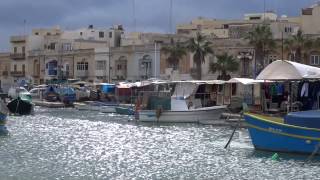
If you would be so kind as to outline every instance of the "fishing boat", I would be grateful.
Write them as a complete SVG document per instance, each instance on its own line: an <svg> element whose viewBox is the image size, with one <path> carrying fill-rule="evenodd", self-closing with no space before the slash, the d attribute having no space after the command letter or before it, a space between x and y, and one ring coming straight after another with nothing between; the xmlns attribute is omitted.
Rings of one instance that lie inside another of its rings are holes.
<svg viewBox="0 0 320 180"><path fill-rule="evenodd" d="M320 142L320 110L312 110L308 111L289 112L284 117L277 117L254 113L245 113L244 118L247 124L253 146L257 149L281 152L319 154ZM284 80L288 82L295 81L320 80L320 68L310 66L294 62L282 60L277 60L270 64L258 75L257 79L264 80L271 80L275 81L279 80L283 81ZM292 107L288 107L289 110L293 108ZM289 99L292 99L291 95ZM289 105L293 103L288 103Z"/></svg>
<svg viewBox="0 0 320 180"><path fill-rule="evenodd" d="M32 102L32 98L30 94L31 93L19 93L19 97L9 102L7 106L10 112L14 114L21 115L29 115L33 113L34 111L34 105Z"/></svg>
<svg viewBox="0 0 320 180"><path fill-rule="evenodd" d="M0 135L8 135L9 132L6 126L7 118L7 113L8 111L6 106L2 100L0 100Z"/></svg>
<svg viewBox="0 0 320 180"><path fill-rule="evenodd" d="M134 115L135 111L134 113L134 108L131 106L119 106L115 107L115 110L117 114L126 115Z"/></svg>
<svg viewBox="0 0 320 180"><path fill-rule="evenodd" d="M175 93L171 94L171 90L167 91L158 92L154 92L147 94L141 95L144 97L141 104L136 105L138 121L145 122L156 122L179 123L198 123L201 121L209 121L216 120L220 119L221 114L226 111L226 105L214 103L210 103L214 105L209 105L210 99L206 93L198 93L199 89L206 89L204 88L199 88L200 85L213 84L220 84L224 82L216 80L218 81L182 81L172 82L175 84L174 88L174 92ZM162 85L166 83L161 83L158 83L158 85ZM140 110L140 106L143 108Z"/></svg>
<svg viewBox="0 0 320 180"><path fill-rule="evenodd" d="M263 150L280 152L299 153L311 153L315 151L318 146L320 142L320 111L307 111L303 112L298 112L290 113L283 118L272 117L251 113L243 114L248 128L252 143L256 149ZM316 152L319 154L320 152Z"/></svg>
<svg viewBox="0 0 320 180"><path fill-rule="evenodd" d="M79 103L75 103L75 108L79 110L97 111L104 113L115 113L116 111L116 109L115 108L119 105L115 103L108 103L97 101L86 101L88 102Z"/></svg>

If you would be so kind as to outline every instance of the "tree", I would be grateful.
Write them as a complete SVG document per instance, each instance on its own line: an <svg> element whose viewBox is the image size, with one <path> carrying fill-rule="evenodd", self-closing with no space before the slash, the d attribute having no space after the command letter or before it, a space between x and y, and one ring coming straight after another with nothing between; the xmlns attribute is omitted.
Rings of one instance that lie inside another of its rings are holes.
<svg viewBox="0 0 320 180"><path fill-rule="evenodd" d="M264 62L263 62L266 52L271 50L275 48L276 47L276 43L273 37L270 27L266 25L257 25L253 30L249 32L245 38L246 39L248 40L250 45L254 46L255 52L255 60L256 64L255 65L256 73L258 72L264 68Z"/></svg>
<svg viewBox="0 0 320 180"><path fill-rule="evenodd" d="M176 70L180 67L178 67L180 59L185 55L187 54L186 48L182 45L183 44L179 42L175 43L172 39L171 41L171 45L169 46L165 46L160 49L165 53L163 54L165 54L169 55L167 59L167 61L174 70Z"/></svg>
<svg viewBox="0 0 320 180"><path fill-rule="evenodd" d="M187 43L187 47L193 54L194 52L193 59L193 60L196 65L196 79L201 80L202 76L202 70L201 66L205 61L205 56L209 54L213 54L213 51L210 46L211 44L212 43L207 40L206 40L205 36L203 36L198 32L195 38L194 37L190 39L189 40Z"/></svg>
<svg viewBox="0 0 320 180"><path fill-rule="evenodd" d="M217 57L217 62L214 62L210 63L209 70L211 73L219 72L219 75L217 79L222 80L228 80L231 78L230 74L227 73L230 72L234 72L238 70L239 66L239 64L233 56L227 54L227 53L223 53L225 54L215 56Z"/></svg>
<svg viewBox="0 0 320 180"><path fill-rule="evenodd" d="M299 30L296 35L291 36L291 37L284 42L285 46L286 49L295 53L292 59L291 60L299 62L303 62L302 60L307 57L307 50L313 47L313 42L308 38L303 36L303 34L301 30Z"/></svg>

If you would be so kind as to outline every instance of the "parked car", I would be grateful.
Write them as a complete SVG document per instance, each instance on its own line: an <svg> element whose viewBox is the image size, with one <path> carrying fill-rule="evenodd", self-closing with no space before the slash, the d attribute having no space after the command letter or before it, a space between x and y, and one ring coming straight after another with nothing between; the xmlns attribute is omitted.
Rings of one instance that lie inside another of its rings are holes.
<svg viewBox="0 0 320 180"><path fill-rule="evenodd" d="M23 87L11 87L8 92L8 97L12 99L15 99L22 96L25 97L30 97L28 98L32 99L32 97L30 93Z"/></svg>

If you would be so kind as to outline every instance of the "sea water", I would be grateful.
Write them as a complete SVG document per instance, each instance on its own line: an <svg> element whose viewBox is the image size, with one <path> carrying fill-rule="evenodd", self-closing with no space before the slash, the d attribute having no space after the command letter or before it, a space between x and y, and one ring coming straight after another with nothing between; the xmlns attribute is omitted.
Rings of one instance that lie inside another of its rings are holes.
<svg viewBox="0 0 320 180"><path fill-rule="evenodd" d="M239 130L235 133L233 141L228 149L223 148L232 133L232 128L208 126L196 124L174 124L140 123L135 121L132 117L86 111L78 111L74 109L56 109L36 108L35 116L13 116L8 118L8 128L10 132L10 136L0 137L0 179L24 179L28 180L45 179L286 179L320 179L320 161L316 159L309 163L304 164L308 156L279 154L277 160L272 159L273 153L269 152L255 151L251 143L250 138L246 129Z"/></svg>

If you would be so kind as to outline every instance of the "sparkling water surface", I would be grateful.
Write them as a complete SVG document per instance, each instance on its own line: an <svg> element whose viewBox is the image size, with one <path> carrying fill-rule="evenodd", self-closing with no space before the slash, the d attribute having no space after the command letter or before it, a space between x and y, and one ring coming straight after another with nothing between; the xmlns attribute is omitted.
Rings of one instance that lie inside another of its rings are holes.
<svg viewBox="0 0 320 180"><path fill-rule="evenodd" d="M55 109L37 108L34 116L8 117L8 128L11 135L4 137L0 137L0 179L24 179L28 180L43 179L286 179L320 179L320 161L318 157L310 163L304 163L307 156L297 155L279 154L279 160L275 161L270 158L275 153L255 151L252 146L246 128L237 131L229 149L225 150L224 146L232 132L232 128L207 126L195 124L161 124L137 123L131 117L70 109Z"/></svg>

